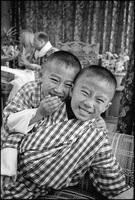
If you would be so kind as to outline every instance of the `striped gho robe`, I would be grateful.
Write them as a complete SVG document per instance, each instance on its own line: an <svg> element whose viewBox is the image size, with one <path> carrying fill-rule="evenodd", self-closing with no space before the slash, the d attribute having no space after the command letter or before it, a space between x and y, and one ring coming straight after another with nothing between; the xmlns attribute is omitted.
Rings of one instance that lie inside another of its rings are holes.
<svg viewBox="0 0 135 200"><path fill-rule="evenodd" d="M8 148L13 148L18 149L19 154L17 178L16 182L4 186L4 194L1 198L8 199L8 198L12 199L16 198L21 199L32 199L47 193L50 188L59 189L63 187L76 185L84 175L87 170L89 172L89 176L93 182L94 186L105 196L110 198L130 188L125 184L125 176L124 176L121 168L114 157L105 131L94 128L94 120L87 121L83 122L76 119L72 119L68 120L65 103L64 105L63 103L58 112L54 113L44 120L39 123L26 135L18 133L9 135L6 142L4 144L3 149Z"/></svg>

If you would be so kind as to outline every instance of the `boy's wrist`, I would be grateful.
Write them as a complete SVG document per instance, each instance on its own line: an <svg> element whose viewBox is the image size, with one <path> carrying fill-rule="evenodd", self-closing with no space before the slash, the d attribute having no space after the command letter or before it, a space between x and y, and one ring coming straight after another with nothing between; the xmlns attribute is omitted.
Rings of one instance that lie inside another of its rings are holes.
<svg viewBox="0 0 135 200"><path fill-rule="evenodd" d="M35 116L30 120L29 126L36 122L41 121L39 120L43 119L44 115L43 117L39 112L36 112Z"/></svg>

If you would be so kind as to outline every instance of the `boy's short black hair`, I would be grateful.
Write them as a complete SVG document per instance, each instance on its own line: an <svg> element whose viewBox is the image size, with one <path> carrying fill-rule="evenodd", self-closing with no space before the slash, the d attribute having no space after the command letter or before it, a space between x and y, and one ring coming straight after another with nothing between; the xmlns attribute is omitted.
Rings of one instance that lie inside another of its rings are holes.
<svg viewBox="0 0 135 200"><path fill-rule="evenodd" d="M57 51L53 53L49 56L45 62L45 63L42 64L43 70L44 72L45 66L46 65L51 62L55 60L56 64L65 64L67 68L70 67L72 67L78 70L79 72L82 69L81 64L78 58L73 54L67 51L62 50L58 50L60 51Z"/></svg>
<svg viewBox="0 0 135 200"><path fill-rule="evenodd" d="M38 40L42 40L41 39L45 41L46 42L50 41L49 40L48 36L45 32L39 31L41 32L36 32L35 35L36 36Z"/></svg>
<svg viewBox="0 0 135 200"><path fill-rule="evenodd" d="M91 65L89 66L84 68L79 72L75 78L74 83L76 83L79 78L83 75L86 75L86 77L96 77L94 78L98 77L114 86L114 87L116 91L117 83L116 79L113 73L106 68L102 66L98 65Z"/></svg>

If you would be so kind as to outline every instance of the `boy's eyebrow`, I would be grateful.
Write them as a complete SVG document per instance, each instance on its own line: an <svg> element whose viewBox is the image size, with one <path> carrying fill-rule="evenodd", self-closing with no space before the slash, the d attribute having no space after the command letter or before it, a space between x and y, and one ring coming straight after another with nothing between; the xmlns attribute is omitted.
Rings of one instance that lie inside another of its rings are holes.
<svg viewBox="0 0 135 200"><path fill-rule="evenodd" d="M80 88L85 89L86 89L90 91L90 90L87 86L83 86Z"/></svg>
<svg viewBox="0 0 135 200"><path fill-rule="evenodd" d="M59 78L56 74L51 73L51 76L58 77Z"/></svg>
<svg viewBox="0 0 135 200"><path fill-rule="evenodd" d="M105 101L107 100L106 96L105 96L102 94L98 94L98 96L96 97L101 98Z"/></svg>

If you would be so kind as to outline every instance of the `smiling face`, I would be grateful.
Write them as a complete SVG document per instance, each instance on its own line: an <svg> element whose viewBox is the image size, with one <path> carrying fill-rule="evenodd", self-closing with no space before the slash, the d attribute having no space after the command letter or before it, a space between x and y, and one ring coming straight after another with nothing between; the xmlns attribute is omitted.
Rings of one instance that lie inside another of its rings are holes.
<svg viewBox="0 0 135 200"><path fill-rule="evenodd" d="M48 63L45 67L44 74L42 78L42 83L43 81L42 88L43 91L45 97L46 96L50 94L52 96L57 96L63 101L68 97L70 89L71 89L74 79L79 70L80 69L75 69L69 65L68 67L63 63L56 63L54 59L53 61Z"/></svg>
<svg viewBox="0 0 135 200"><path fill-rule="evenodd" d="M111 103L110 102L113 97L115 90L114 86L108 83L100 78L96 77L87 77L86 75L80 77L75 84L73 89L71 92L71 107L77 119L79 119L83 121L88 120L95 118L96 118L102 113L109 107Z"/></svg>

